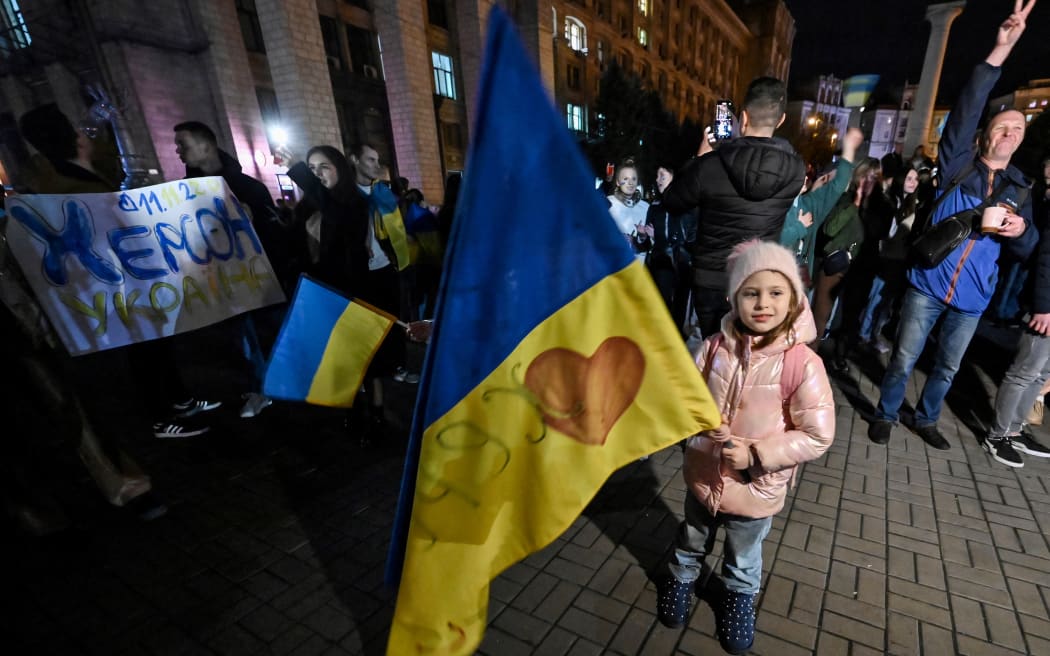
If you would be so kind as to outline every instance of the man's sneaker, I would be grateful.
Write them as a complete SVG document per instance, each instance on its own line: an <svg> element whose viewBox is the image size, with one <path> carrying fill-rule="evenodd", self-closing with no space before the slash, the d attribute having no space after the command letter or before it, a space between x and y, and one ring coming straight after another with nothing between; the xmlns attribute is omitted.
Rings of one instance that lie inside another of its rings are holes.
<svg viewBox="0 0 1050 656"><path fill-rule="evenodd" d="M1023 467L1024 463L1020 455L1014 447L1013 438L1007 438L1003 437L997 438L986 437L982 445L987 452L996 460L1001 463L1008 466L1018 468Z"/></svg>
<svg viewBox="0 0 1050 656"><path fill-rule="evenodd" d="M883 445L889 442L893 426L893 422L885 420L874 420L869 425L868 432L868 436L871 441L877 444Z"/></svg>
<svg viewBox="0 0 1050 656"><path fill-rule="evenodd" d="M413 373L402 367L399 367L393 376L394 381L410 384L418 384L420 378L418 374Z"/></svg>
<svg viewBox="0 0 1050 656"><path fill-rule="evenodd" d="M950 444L939 432L935 423L930 425L916 426L914 429L921 439L933 448L941 450L950 450Z"/></svg>
<svg viewBox="0 0 1050 656"><path fill-rule="evenodd" d="M197 436L205 433L209 431L211 427L205 426L199 426L193 427L177 422L172 421L170 422L160 422L153 425L153 432L156 438L185 438Z"/></svg>
<svg viewBox="0 0 1050 656"><path fill-rule="evenodd" d="M1050 449L1036 441L1032 435L1026 431L1022 431L1019 435L1009 437L1014 450L1030 455L1038 457L1050 457Z"/></svg>
<svg viewBox="0 0 1050 656"><path fill-rule="evenodd" d="M266 408L273 404L272 399L261 394L252 392L244 395L245 402L240 411L240 418L252 418L260 414Z"/></svg>
<svg viewBox="0 0 1050 656"><path fill-rule="evenodd" d="M213 410L221 406L221 401L213 401L191 397L184 401L172 404L172 409L176 417L181 418L187 418L202 412Z"/></svg>
<svg viewBox="0 0 1050 656"><path fill-rule="evenodd" d="M726 590L720 620L718 624L718 638L724 650L731 654L741 654L749 650L754 642L755 619L754 600L756 595Z"/></svg>
<svg viewBox="0 0 1050 656"><path fill-rule="evenodd" d="M666 579L660 584L658 594L658 618L661 623L670 628L679 628L685 623L691 606L695 582L681 582L669 574Z"/></svg>

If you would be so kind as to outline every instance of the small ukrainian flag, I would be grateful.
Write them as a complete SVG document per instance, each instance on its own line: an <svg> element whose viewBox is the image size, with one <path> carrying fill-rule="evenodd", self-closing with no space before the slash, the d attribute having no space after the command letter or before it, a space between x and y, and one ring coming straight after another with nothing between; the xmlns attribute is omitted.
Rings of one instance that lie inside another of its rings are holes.
<svg viewBox="0 0 1050 656"><path fill-rule="evenodd" d="M306 276L302 276L273 350L264 380L263 393L272 398L296 401L331 407L349 407L353 404L368 366L396 319L390 315L361 301L349 299Z"/></svg>

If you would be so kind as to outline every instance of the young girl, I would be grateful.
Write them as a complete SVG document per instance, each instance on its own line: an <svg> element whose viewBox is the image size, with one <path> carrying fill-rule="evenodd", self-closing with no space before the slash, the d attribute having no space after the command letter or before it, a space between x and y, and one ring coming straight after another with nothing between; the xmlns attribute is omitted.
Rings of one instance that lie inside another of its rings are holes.
<svg viewBox="0 0 1050 656"><path fill-rule="evenodd" d="M669 577L661 586L658 603L660 621L673 628L685 623L703 560L712 547L719 525L726 531L722 574L726 591L718 623L718 637L725 650L736 655L750 649L754 639L754 600L760 586L762 569L762 542L770 529L773 515L781 510L797 464L819 457L833 443L835 411L831 389L820 358L806 346L816 334L794 257L787 249L775 243L752 241L736 247L728 262L731 311L723 318L721 332L705 341L696 359L724 419L720 427L693 437L687 443L683 473L690 492L685 501L685 517L674 545Z"/></svg>

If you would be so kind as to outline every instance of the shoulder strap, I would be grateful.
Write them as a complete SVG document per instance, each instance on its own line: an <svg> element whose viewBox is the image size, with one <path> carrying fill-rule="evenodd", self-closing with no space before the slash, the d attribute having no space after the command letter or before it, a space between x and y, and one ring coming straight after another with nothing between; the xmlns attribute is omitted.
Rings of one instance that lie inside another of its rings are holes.
<svg viewBox="0 0 1050 656"><path fill-rule="evenodd" d="M957 187L961 184L962 180L975 170L976 166L972 160L952 179L948 187L935 200L925 215L924 225L920 226L913 226L913 232L924 232L931 224L932 218L936 210Z"/></svg>
<svg viewBox="0 0 1050 656"><path fill-rule="evenodd" d="M793 396L802 382L806 358L806 344L796 344L785 351L780 382L782 400L786 402Z"/></svg>
<svg viewBox="0 0 1050 656"><path fill-rule="evenodd" d="M720 345L722 340L722 334L719 330L709 341L706 350L706 357L703 372L702 372L705 384L706 384L710 373L712 360Z"/></svg>

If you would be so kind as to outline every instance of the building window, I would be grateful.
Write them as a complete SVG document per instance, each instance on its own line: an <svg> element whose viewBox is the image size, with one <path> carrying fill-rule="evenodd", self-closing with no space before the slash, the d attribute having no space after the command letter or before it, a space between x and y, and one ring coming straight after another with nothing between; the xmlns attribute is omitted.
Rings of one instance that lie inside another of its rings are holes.
<svg viewBox="0 0 1050 656"><path fill-rule="evenodd" d="M586 50L586 29L583 23L579 19L570 16L565 19L564 29L565 37L571 49L575 51L582 52Z"/></svg>
<svg viewBox="0 0 1050 656"><path fill-rule="evenodd" d="M343 67L343 62L342 51L339 40L339 27L336 20L328 16L321 15L319 18L323 45L325 52L327 62L330 68L339 72Z"/></svg>
<svg viewBox="0 0 1050 656"><path fill-rule="evenodd" d="M0 0L0 51L13 51L17 49L27 48L33 42L23 17L18 0Z"/></svg>
<svg viewBox="0 0 1050 656"><path fill-rule="evenodd" d="M579 105L567 104L566 112L568 129L577 132L584 132L583 107Z"/></svg>
<svg viewBox="0 0 1050 656"><path fill-rule="evenodd" d="M650 0L638 0L638 10L641 15L645 16L649 16L650 6Z"/></svg>
<svg viewBox="0 0 1050 656"><path fill-rule="evenodd" d="M456 123L441 122L443 142L444 146L449 149L462 151L464 148L464 142L462 126Z"/></svg>
<svg viewBox="0 0 1050 656"><path fill-rule="evenodd" d="M581 86L581 72L579 67L572 64L568 64L567 69L567 74L566 83L569 89L579 90Z"/></svg>
<svg viewBox="0 0 1050 656"><path fill-rule="evenodd" d="M598 17L606 22L611 22L612 16L610 0L595 0L595 11Z"/></svg>
<svg viewBox="0 0 1050 656"><path fill-rule="evenodd" d="M649 42L647 30L643 28L639 27L637 30L637 40L639 44L643 47L648 48Z"/></svg>
<svg viewBox="0 0 1050 656"><path fill-rule="evenodd" d="M374 79L382 79L381 68L376 35L372 31L347 24L346 32L352 66L355 73Z"/></svg>
<svg viewBox="0 0 1050 656"><path fill-rule="evenodd" d="M428 18L430 24L444 29L448 29L448 18L446 0L427 0Z"/></svg>
<svg viewBox="0 0 1050 656"><path fill-rule="evenodd" d="M265 47L260 24L254 0L236 0L236 9L239 23L245 47L248 52L265 53Z"/></svg>
<svg viewBox="0 0 1050 656"><path fill-rule="evenodd" d="M456 95L452 64L452 60L449 56L439 53L436 51L432 51L432 63L435 87L435 93L452 99L456 99Z"/></svg>

